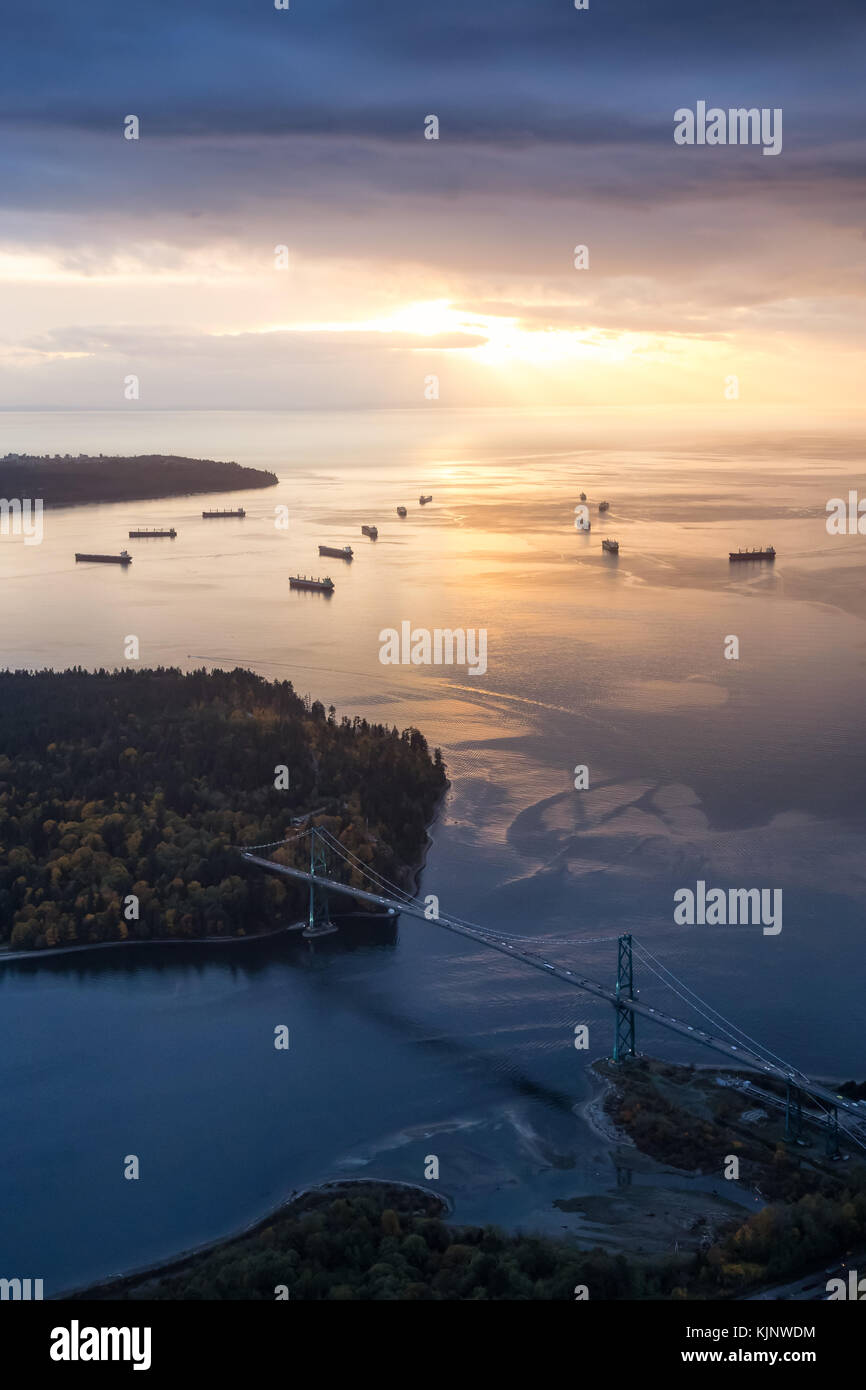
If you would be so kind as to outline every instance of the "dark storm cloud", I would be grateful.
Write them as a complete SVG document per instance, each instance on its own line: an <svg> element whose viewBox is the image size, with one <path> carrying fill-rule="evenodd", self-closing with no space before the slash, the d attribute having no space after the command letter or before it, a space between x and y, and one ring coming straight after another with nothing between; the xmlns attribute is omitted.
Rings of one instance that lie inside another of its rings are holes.
<svg viewBox="0 0 866 1390"><path fill-rule="evenodd" d="M116 316L137 323L136 282L177 269L179 294L202 276L200 309L163 288L167 322L191 313L212 324L287 323L298 317L333 322L379 315L373 300L445 298L512 305L523 328L661 331L711 339L759 323L769 335L787 326L790 300L808 301L815 322L842 338L854 330L835 319L834 297L866 295L862 247L866 112L861 96L866 0L591 0L588 12L565 0L295 0L278 12L270 0L6 1L0 63L0 246L19 258L9 276L22 323L32 310L26 254L43 251L54 268L86 278L88 301L69 285L41 286L40 324L56 313L104 323L104 296L117 294ZM783 156L764 159L760 148L682 148L673 144L673 112L702 100L713 106L784 107ZM174 359L282 361L327 352L382 357L342 335L269 340L169 338ZM340 290L312 293L303 312L274 275L274 246L285 243L295 264L328 262ZM220 281L236 272L256 288L273 276L273 298L240 315ZM592 245L592 277L576 283L572 247ZM122 139L122 119L132 112L142 120L140 142ZM86 352L114 358L123 347L98 335ZM428 112L442 121L438 143L422 138ZM40 350L62 373L61 349L50 343ZM415 373L408 346L391 338Z"/></svg>
<svg viewBox="0 0 866 1390"><path fill-rule="evenodd" d="M141 114L151 135L313 133L415 139L420 108L438 113L454 135L497 142L534 139L606 142L647 138L655 121L669 118L670 96L679 78L686 101L697 91L725 104L728 86L734 104L776 105L783 96L807 110L833 104L832 95L859 81L855 52L866 31L866 12L861 0L640 0L590 0L591 10L577 13L570 0L368 0L293 0L288 12L239 0L149 0L131 5L105 0L69 5L37 0L5 15L0 71L0 119L113 131L123 113Z"/></svg>
<svg viewBox="0 0 866 1390"><path fill-rule="evenodd" d="M392 252L382 231L382 197L440 209L453 199L461 216L487 196L521 201L539 217L543 201L604 198L632 206L699 196L733 196L765 186L799 204L812 200L820 184L835 198L843 184L862 185L866 116L859 99L866 2L855 0L590 0L590 11L577 12L569 0L292 0L289 11L275 11L271 0L87 0L73 5L41 0L15 7L7 0L0 60L0 205L9 212L106 213L116 225L126 217L144 231L165 216L209 219L208 234L268 223L270 205L293 201L301 224L342 209L354 221L351 240ZM757 151L674 149L673 111L700 98L723 105L785 107L785 162L752 157ZM142 139L135 147L121 138L122 120L130 112L141 118ZM441 118L441 141L425 142L421 125L428 112ZM43 219L26 236L37 243L47 226ZM94 218L90 235L98 244L102 229Z"/></svg>

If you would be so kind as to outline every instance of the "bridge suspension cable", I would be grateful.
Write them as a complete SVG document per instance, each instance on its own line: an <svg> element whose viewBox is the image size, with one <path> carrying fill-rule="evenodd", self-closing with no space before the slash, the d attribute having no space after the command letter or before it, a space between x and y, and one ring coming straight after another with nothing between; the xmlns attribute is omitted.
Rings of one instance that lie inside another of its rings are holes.
<svg viewBox="0 0 866 1390"><path fill-rule="evenodd" d="M354 860L354 865L373 883L382 888L387 888L390 895L417 906L423 906L405 890L392 883L374 870L338 840L331 832L319 827L316 832L327 841L328 846L348 863Z"/></svg>
<svg viewBox="0 0 866 1390"><path fill-rule="evenodd" d="M736 1045L741 1047L757 1060L766 1061L759 1047L754 1050L745 1047L738 1033L730 1029L725 1025L724 1020L715 1019L711 1014L706 1012L668 982L658 970L638 952L638 957L643 967L674 993L686 1006L708 1022L716 1032L726 1039L729 1043L736 1039Z"/></svg>
<svg viewBox="0 0 866 1390"><path fill-rule="evenodd" d="M560 941L572 946L617 940L630 942L643 966L690 1008L695 1010L717 1030L716 1039L699 1029L694 1040L727 1053L740 1048L743 1054L773 1072L777 1080L792 1082L827 1118L828 1146L837 1142L832 1137L841 1133L854 1144L866 1149L866 1139L838 1121L837 1099L844 1101L841 1107L846 1114L852 1111L851 1103L833 1095L823 1083L813 1081L729 1021L685 984L641 943L621 935L590 938L537 938L496 932L460 918L437 912L429 921L480 942L531 965L553 971L560 979L614 1003L617 1009L646 1010L637 1000L621 998L618 983L616 993L561 966L554 966L537 953L519 946L528 941L544 950ZM427 919L426 906L364 863L324 828L307 826L294 835L265 845L245 847L244 857L258 865L310 883L327 891L348 893L398 912L402 908L417 917ZM258 857L249 852L256 848L268 849L297 842L309 835L320 839L320 871L317 875L312 855L310 873ZM329 878L324 854L329 847L343 864L358 871L378 890L375 894ZM651 1011L657 1023L682 1033L682 1021ZM736 1045L729 1042L732 1037L740 1039ZM791 1107L790 1089L786 1106Z"/></svg>
<svg viewBox="0 0 866 1390"><path fill-rule="evenodd" d="M245 852L250 852L254 850L261 849L277 848L292 843L307 834L307 830L300 831L295 835L278 841L255 845L246 845L239 847Z"/></svg>
<svg viewBox="0 0 866 1390"><path fill-rule="evenodd" d="M693 1009L730 1041L736 1040L738 1046L748 1045L748 1050L758 1059L780 1067L793 1077L809 1083L808 1075L759 1042L722 1015L681 980L634 936L633 947L644 967L671 990L688 1007ZM316 827L314 831L347 866L356 869L384 896L423 912L426 905L373 869L345 846L325 827ZM541 938L495 931L451 914L437 913L437 921L469 928L487 939L533 944L545 948L558 944L573 946L604 943L618 939L618 935L590 938ZM311 827L307 826L291 836L279 841L243 847L248 850L277 848L295 842L311 833ZM820 1097L812 1097L818 1105L827 1108Z"/></svg>
<svg viewBox="0 0 866 1390"><path fill-rule="evenodd" d="M642 964L688 1006L696 1011L730 1040L736 1038L738 1046L743 1046L743 1039L750 1045L747 1050L757 1059L782 1068L791 1079L795 1078L805 1086L812 1085L808 1075L760 1043L728 1020L681 981L651 953L633 939L633 946ZM811 1100L820 1111L829 1117L833 1107L821 1097L811 1093ZM863 1147L863 1140L842 1123L837 1121L839 1129L853 1142ZM664 978L665 974L682 986L681 990ZM707 1013L695 1004L694 1000L706 1005ZM659 966L659 970L654 969L651 960Z"/></svg>
<svg viewBox="0 0 866 1390"><path fill-rule="evenodd" d="M385 894L423 911L425 904L372 869L338 841L331 832L319 827L316 833L324 837L330 848L347 862L353 861L355 867L375 886L389 890ZM555 944L580 945L596 942L617 940L616 936L576 939L569 937L554 938L516 935L490 929L466 919L440 912L437 920L469 928L492 939L532 943L546 946Z"/></svg>
<svg viewBox="0 0 866 1390"><path fill-rule="evenodd" d="M315 832L348 866L356 869L385 896L389 896L423 912L425 904L372 868L345 846L326 827L315 827ZM610 942L618 939L616 934L596 938L546 937L540 939L536 936L512 934L483 927L476 923L449 913L438 913L438 920L469 928L491 939L530 943L546 947L558 944L573 946ZM243 846L246 851L279 847L294 842L310 833L310 828L306 827L295 835L282 840L259 845Z"/></svg>
<svg viewBox="0 0 866 1390"><path fill-rule="evenodd" d="M750 1044L758 1056L783 1067L793 1075L808 1079L805 1074L766 1047L722 1015L677 977L637 939L633 938L633 948L639 954L642 964L665 983L677 996L730 1038ZM665 980L659 972L670 978Z"/></svg>

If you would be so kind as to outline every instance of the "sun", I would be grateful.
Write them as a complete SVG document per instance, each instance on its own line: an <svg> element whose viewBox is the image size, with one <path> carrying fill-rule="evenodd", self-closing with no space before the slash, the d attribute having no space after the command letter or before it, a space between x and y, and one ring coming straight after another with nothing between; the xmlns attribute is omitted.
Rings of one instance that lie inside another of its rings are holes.
<svg viewBox="0 0 866 1390"><path fill-rule="evenodd" d="M526 367L549 373L566 372L577 367L614 367L635 356L653 357L660 343L644 334L612 331L591 326L583 328L524 327L519 315L490 315L456 307L448 298L414 301L383 316L360 320L297 323L267 330L285 332L373 333L418 340L417 346L404 344L410 352L440 352L454 359L504 373Z"/></svg>

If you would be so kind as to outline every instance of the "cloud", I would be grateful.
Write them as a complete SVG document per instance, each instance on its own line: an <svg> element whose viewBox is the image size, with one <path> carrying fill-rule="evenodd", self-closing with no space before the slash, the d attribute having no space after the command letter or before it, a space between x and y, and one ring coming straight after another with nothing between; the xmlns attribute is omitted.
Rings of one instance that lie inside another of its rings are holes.
<svg viewBox="0 0 866 1390"><path fill-rule="evenodd" d="M847 356L861 341L866 115L859 97L866 12L859 0L821 6L793 1L592 0L586 13L561 0L443 0L433 8L392 0L296 0L289 11L217 0L178 7L174 0L148 0L134 8L97 0L75 7L34 0L8 14L0 64L0 277L4 298L4 366L13 400L102 402L127 357L145 359L159 400L219 403L228 389L233 401L293 403L416 399L418 360L463 359L461 400L544 391L544 335L594 333L598 344L622 337L629 362L603 380L587 368L579 386L548 374L553 393L638 390L693 393L712 352L748 358L770 388L769 349L796 359L808 376L808 356L840 354L840 383L848 380ZM458 333L416 346L403 334L264 334L262 330L299 323L373 321L419 300L449 300L471 314L515 320L540 359L497 385L472 352L486 340ZM687 149L672 144L673 111L700 98L721 105L784 106L784 154L768 161L757 148ZM668 341L669 378L648 377L636 342ZM141 140L121 138L127 113L141 116ZM277 244L289 246L289 271L277 276L272 255ZM573 269L574 245L590 246L591 271ZM440 117L440 141L422 138L427 113ZM678 357L691 346L696 355L688 373Z"/></svg>

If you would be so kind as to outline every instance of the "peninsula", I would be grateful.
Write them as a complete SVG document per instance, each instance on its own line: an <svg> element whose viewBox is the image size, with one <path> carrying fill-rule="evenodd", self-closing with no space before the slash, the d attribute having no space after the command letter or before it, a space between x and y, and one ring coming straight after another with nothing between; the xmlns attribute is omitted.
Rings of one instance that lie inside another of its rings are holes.
<svg viewBox="0 0 866 1390"><path fill-rule="evenodd" d="M271 487L277 484L279 478L272 472L243 466L234 461L226 462L169 455L145 455L126 457L111 455L34 455L7 453L0 461L0 497L41 499L45 507L81 505L88 503L140 500Z"/></svg>
<svg viewBox="0 0 866 1390"><path fill-rule="evenodd" d="M247 670L156 670L0 672L0 942L13 950L52 949L114 942L243 937L279 929L306 912L307 888L245 870L239 846L283 841L294 834L297 818L315 812L314 822L371 869L407 889L427 844L427 827L446 785L444 764L416 728L403 731L346 717L296 694L289 681L270 682ZM290 844L277 853L285 864L303 867L298 845Z"/></svg>

